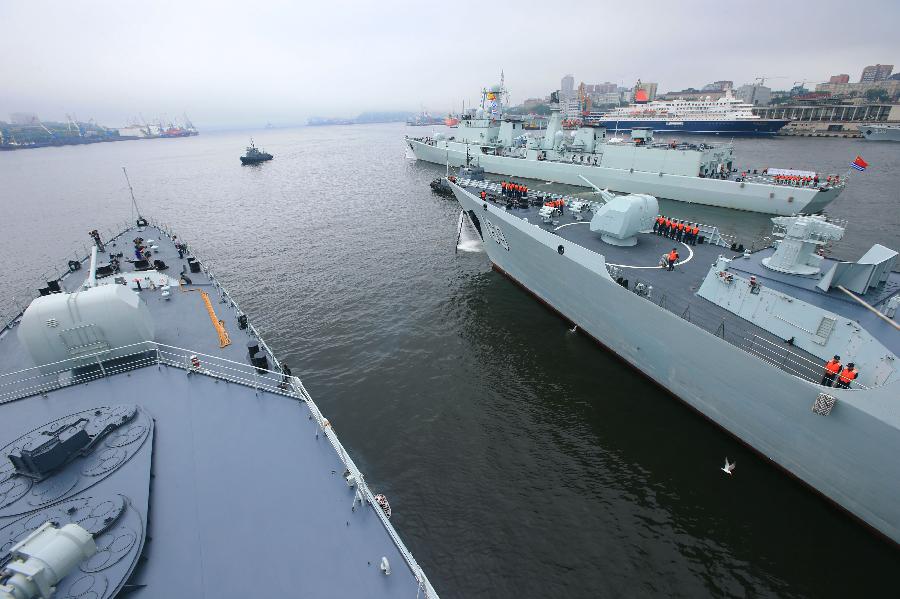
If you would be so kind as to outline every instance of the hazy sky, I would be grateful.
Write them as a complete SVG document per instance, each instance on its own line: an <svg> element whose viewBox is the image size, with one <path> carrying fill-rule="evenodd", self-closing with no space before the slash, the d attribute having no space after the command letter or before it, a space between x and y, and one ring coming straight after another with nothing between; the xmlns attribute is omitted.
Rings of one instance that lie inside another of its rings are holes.
<svg viewBox="0 0 900 599"><path fill-rule="evenodd" d="M197 125L212 127L302 123L309 115L352 116L364 110L418 109L424 106L435 112L475 100L481 87L497 81L502 67L513 103L557 89L563 73L589 83L608 80L631 86L637 78L658 82L661 92L729 78L739 85L766 75L772 88L789 88L796 80L820 81L832 74L847 73L856 81L863 66L880 62L900 65L900 1L852 2L832 0L788 2L590 1L377 2L248 0L180 1L0 0L0 121L15 111L35 111L45 120L61 119L66 112L118 126L140 113L146 118L187 112Z"/></svg>

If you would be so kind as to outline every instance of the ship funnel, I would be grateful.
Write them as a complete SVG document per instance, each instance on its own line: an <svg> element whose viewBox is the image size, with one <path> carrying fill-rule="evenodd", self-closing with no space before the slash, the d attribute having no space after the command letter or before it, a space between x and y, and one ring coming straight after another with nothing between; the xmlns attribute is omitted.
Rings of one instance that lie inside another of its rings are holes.
<svg viewBox="0 0 900 599"><path fill-rule="evenodd" d="M828 222L823 216L796 216L792 217L773 217L773 236L781 238L773 255L761 261L764 266L772 270L792 274L808 276L818 274L823 257L818 252L827 242L840 240L843 236L844 228L836 224Z"/></svg>
<svg viewBox="0 0 900 599"><path fill-rule="evenodd" d="M555 149L558 137L556 133L562 133L562 119L560 111L555 108L551 110L551 114L548 123L541 145L541 149L546 150L550 150Z"/></svg>

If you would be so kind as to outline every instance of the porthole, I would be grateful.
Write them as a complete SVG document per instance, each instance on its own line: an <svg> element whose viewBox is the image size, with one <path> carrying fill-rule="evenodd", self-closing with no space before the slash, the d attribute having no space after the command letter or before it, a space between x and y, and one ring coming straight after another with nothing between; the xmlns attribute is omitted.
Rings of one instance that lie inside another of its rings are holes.
<svg viewBox="0 0 900 599"><path fill-rule="evenodd" d="M557 249L558 253L561 255L563 255L565 250L563 245L559 245Z"/></svg>

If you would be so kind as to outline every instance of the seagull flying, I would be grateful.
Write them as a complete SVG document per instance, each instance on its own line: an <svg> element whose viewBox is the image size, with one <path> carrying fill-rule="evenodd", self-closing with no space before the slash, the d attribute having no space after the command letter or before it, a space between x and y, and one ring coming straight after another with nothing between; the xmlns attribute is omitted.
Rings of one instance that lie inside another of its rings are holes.
<svg viewBox="0 0 900 599"><path fill-rule="evenodd" d="M736 462L734 463L729 463L727 456L725 459L725 466L720 469L728 475L732 475L734 470L736 466Z"/></svg>
<svg viewBox="0 0 900 599"><path fill-rule="evenodd" d="M577 330L578 328L576 324L572 329L569 330L569 332L573 333L577 332Z"/></svg>

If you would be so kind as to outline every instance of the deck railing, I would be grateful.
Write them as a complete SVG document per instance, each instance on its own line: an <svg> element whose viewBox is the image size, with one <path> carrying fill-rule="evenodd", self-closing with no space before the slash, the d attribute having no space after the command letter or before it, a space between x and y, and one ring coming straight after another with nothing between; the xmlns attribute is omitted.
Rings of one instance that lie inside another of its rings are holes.
<svg viewBox="0 0 900 599"><path fill-rule="evenodd" d="M118 347L0 375L0 404L31 396L45 394L55 390L150 366L182 368L189 374L204 375L254 388L257 392L262 391L283 395L305 402L320 431L328 440L344 465L348 482L352 480L356 490L353 508L358 502L371 505L417 581L416 598L437 599L438 595L422 569L403 542L368 486L363 475L339 440L332 426L312 399L299 378L283 374L281 365L258 331L248 319L248 329L271 359L277 370L262 369L249 364L151 341ZM245 314L234 299L212 274L209 262L202 260L191 247L189 252L196 258L218 294L219 299L234 311L235 318ZM4 311L0 309L1 331L13 324L35 296L43 283ZM101 233L101 240L111 241L136 228L126 221L118 232L113 228ZM148 223L172 239L174 234L170 226L147 218ZM90 244L85 244L80 253L75 251L75 259L83 263L90 257ZM67 267L52 271L46 281L59 280L70 272Z"/></svg>
<svg viewBox="0 0 900 599"><path fill-rule="evenodd" d="M787 372L816 384L820 384L824 374L824 362L815 362L796 352L792 351L786 346L773 342L758 335L746 338L742 349ZM849 389L867 389L869 388L855 380L850 383Z"/></svg>
<svg viewBox="0 0 900 599"><path fill-rule="evenodd" d="M400 538L366 482L365 478L339 440L333 428L297 377L212 355L152 341L145 341L0 375L0 404L31 396L45 394L58 389L81 384L146 367L173 367L182 369L189 375L203 375L253 388L258 392L263 391L294 398L306 403L321 432L329 442L346 469L345 477L355 486L356 492L353 506L368 503L381 520L386 530L417 580L417 594L429 599L437 599L437 594L424 572Z"/></svg>

